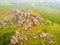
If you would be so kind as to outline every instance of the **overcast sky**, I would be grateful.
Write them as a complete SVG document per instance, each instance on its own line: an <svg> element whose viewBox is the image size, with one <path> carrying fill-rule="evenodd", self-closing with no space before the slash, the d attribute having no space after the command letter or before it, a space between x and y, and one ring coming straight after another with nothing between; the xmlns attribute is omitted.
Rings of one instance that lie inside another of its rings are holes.
<svg viewBox="0 0 60 45"><path fill-rule="evenodd" d="M23 2L21 3L26 2L60 2L60 0L0 0L0 2L17 2L15 3L19 2Z"/></svg>

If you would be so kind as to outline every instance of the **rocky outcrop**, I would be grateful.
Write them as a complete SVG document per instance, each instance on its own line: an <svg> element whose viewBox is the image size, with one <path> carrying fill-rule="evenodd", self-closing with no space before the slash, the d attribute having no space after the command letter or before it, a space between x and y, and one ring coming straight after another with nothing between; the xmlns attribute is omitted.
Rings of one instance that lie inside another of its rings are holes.
<svg viewBox="0 0 60 45"><path fill-rule="evenodd" d="M17 32L9 38L11 38L10 43L10 44L14 44L15 45L17 42L18 44L19 38L20 40L20 36L19 32L15 31Z"/></svg>
<svg viewBox="0 0 60 45"><path fill-rule="evenodd" d="M53 35L48 33L43 32L39 34L39 36L42 40L42 45L45 45L46 40L47 40L49 44L54 45L56 41L55 38L57 38Z"/></svg>
<svg viewBox="0 0 60 45"><path fill-rule="evenodd" d="M3 21L6 25L7 22L11 22L13 24L17 24L17 25L22 27L23 30L27 30L27 29L32 27L34 25L38 26L39 25L40 25L45 22L45 20L37 15L29 13L28 11L24 10L17 10L10 12L14 15L13 16L12 18L7 18Z"/></svg>
<svg viewBox="0 0 60 45"><path fill-rule="evenodd" d="M34 14L32 14L24 10L19 10L21 11L17 10L15 12L14 10L14 14L13 12L14 16L11 20L11 21L14 25L15 22L17 25L22 27L22 29L27 30L27 29L33 27L31 26L36 25L37 26L41 24L46 20L44 20L40 17Z"/></svg>

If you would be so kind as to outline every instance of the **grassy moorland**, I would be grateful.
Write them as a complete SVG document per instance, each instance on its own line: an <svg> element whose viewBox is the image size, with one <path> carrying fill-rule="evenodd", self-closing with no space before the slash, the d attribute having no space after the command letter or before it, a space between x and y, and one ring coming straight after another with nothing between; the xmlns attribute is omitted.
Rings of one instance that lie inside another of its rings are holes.
<svg viewBox="0 0 60 45"><path fill-rule="evenodd" d="M43 45L41 43L41 39L39 38L38 33L40 33L42 31L53 34L56 38L56 44L54 45L60 45L60 19L59 21L60 17L60 11L55 9L47 8L43 8L45 7L41 8L43 7L39 8L38 10L33 9L29 9L29 12L32 13L33 13L44 18L45 19L47 19L51 21L51 22L56 24L56 27L55 27L51 24L45 24L38 26L32 26L31 31L30 29L24 30L21 29L21 27L17 26L14 24L12 25L11 23L7 23L5 27L4 28L0 28L0 45L8 45L9 41L10 38L9 38L15 31L19 31L20 33L20 35L25 36L27 36L27 40L23 40L18 42L16 45L19 45L21 41L22 43L23 41L23 45L25 44L28 45ZM0 20L4 20L6 17L10 17L10 18L14 16L10 14L9 15L5 14L11 10L8 8L2 8L4 7L0 8ZM26 35L26 33L32 34L30 35ZM47 44L45 45L49 45L48 42L46 42ZM34 38L35 35L37 38ZM32 36L31 37L31 35L32 35Z"/></svg>

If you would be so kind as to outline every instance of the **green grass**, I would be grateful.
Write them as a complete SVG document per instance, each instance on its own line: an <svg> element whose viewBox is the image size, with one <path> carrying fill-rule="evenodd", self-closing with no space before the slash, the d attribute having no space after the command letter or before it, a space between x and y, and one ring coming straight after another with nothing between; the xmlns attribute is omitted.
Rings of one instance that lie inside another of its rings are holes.
<svg viewBox="0 0 60 45"><path fill-rule="evenodd" d="M59 21L60 17L60 10L48 7L44 7L42 8L41 6L40 11L41 9L42 13L40 13L43 17L48 19L52 21L52 22L59 23L60 25L60 19Z"/></svg>
<svg viewBox="0 0 60 45"><path fill-rule="evenodd" d="M15 33L13 32L10 32L6 33L4 35L0 34L0 45L8 45L8 44L10 40L10 36Z"/></svg>

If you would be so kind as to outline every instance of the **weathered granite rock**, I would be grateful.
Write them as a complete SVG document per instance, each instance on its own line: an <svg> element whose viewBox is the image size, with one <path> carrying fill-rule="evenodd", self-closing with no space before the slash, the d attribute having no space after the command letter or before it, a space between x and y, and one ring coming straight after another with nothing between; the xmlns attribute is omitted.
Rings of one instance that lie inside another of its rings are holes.
<svg viewBox="0 0 60 45"><path fill-rule="evenodd" d="M17 24L17 25L22 27L22 29L27 30L27 29L32 27L33 25L37 25L37 26L43 23L44 21L44 19L34 14L32 14L27 11L23 9L24 10L15 10L11 11L11 14L13 14L13 17L11 18L7 18L3 21L4 23L11 22L13 24Z"/></svg>
<svg viewBox="0 0 60 45"><path fill-rule="evenodd" d="M10 43L13 44L19 43L18 42L20 38L20 36L19 32L15 31L17 32L13 35L11 37Z"/></svg>

